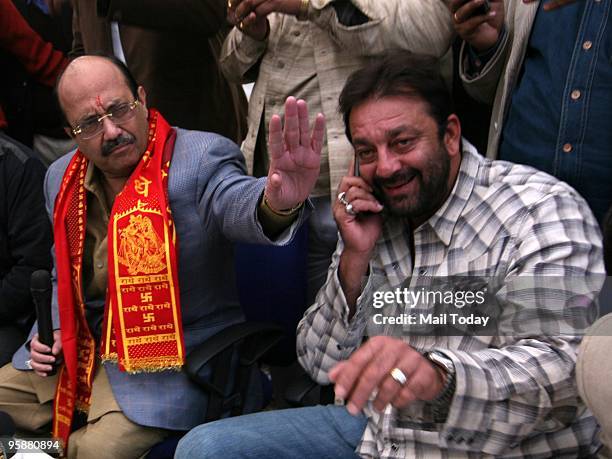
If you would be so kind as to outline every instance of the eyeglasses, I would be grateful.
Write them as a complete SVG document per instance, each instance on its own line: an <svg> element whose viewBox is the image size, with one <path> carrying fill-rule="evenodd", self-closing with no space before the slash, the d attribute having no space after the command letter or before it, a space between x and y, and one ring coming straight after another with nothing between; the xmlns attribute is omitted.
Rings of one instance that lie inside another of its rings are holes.
<svg viewBox="0 0 612 459"><path fill-rule="evenodd" d="M121 103L110 108L110 110L99 116L94 116L86 119L72 129L73 136L79 136L85 140L90 139L100 134L103 130L103 120L106 118L110 118L115 125L118 125L126 122L133 118L135 113L134 110L140 103L138 99L130 103Z"/></svg>

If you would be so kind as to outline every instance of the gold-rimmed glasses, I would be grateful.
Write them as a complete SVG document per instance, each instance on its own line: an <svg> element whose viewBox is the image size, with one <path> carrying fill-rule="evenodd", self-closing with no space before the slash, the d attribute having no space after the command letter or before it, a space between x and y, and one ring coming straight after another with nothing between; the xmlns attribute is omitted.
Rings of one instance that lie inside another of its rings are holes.
<svg viewBox="0 0 612 459"><path fill-rule="evenodd" d="M103 130L103 120L107 118L111 119L114 124L119 125L132 119L135 113L134 110L140 103L138 99L130 103L121 103L111 106L109 110L102 115L90 117L82 121L72 129L73 136L79 136L85 140L90 139L100 134Z"/></svg>

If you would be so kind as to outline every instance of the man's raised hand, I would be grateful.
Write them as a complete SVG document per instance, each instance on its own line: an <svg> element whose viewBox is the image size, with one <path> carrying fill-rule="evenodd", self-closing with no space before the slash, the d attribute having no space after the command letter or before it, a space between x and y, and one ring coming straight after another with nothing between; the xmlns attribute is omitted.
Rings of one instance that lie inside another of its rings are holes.
<svg viewBox="0 0 612 459"><path fill-rule="evenodd" d="M285 113L284 128L279 115L273 115L270 121L268 148L270 163L265 193L267 201L272 208L279 210L287 210L295 207L307 199L319 175L320 163L320 156L324 138L325 124L324 116L320 113L316 116L312 132L309 128L308 110L306 102L302 100L297 100L293 97L288 97L285 104Z"/></svg>

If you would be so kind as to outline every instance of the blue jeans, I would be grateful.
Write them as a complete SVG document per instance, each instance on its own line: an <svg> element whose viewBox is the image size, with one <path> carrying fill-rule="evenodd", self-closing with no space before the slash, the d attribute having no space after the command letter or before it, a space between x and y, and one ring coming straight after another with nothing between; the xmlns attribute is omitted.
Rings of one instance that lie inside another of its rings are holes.
<svg viewBox="0 0 612 459"><path fill-rule="evenodd" d="M330 405L263 412L230 418L201 425L190 431L180 442L175 454L175 459L212 458L268 458L272 459L295 458L331 459L356 458L355 449L363 434L367 421L364 415L356 417L349 414L343 406Z"/></svg>

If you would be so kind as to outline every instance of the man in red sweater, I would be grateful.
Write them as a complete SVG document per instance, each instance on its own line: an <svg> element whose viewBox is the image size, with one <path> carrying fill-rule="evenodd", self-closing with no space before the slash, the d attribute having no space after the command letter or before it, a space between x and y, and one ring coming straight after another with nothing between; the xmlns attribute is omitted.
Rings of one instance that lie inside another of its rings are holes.
<svg viewBox="0 0 612 459"><path fill-rule="evenodd" d="M29 74L39 82L49 87L53 87L58 76L68 63L66 57L59 51L55 50L51 44L43 40L37 32L32 29L17 9L11 0L0 0L0 48L16 57L21 63ZM7 121L0 101L0 129L7 129Z"/></svg>

